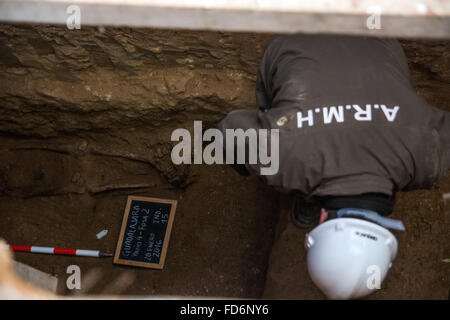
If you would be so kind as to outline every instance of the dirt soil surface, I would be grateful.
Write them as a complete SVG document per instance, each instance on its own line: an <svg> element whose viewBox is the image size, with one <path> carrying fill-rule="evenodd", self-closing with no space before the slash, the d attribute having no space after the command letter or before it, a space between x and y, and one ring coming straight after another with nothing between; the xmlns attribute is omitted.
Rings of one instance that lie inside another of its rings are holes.
<svg viewBox="0 0 450 320"><path fill-rule="evenodd" d="M178 31L118 28L106 28L105 33L93 27L71 32L63 27L0 24L0 237L13 244L83 248L114 252L128 194L175 199L179 201L164 269L154 270L115 265L108 258L102 259L17 253L16 260L59 277L59 294L89 294L166 295L291 299L320 299L325 298L310 280L306 270L303 240L306 231L295 228L288 218L290 198L267 188L255 177L241 177L225 165L173 165L170 158L171 147L170 134L176 127L192 130L193 120L203 120L204 128L212 127L232 109L255 107L254 88L257 66L270 35L260 34ZM400 193L393 217L404 220L407 232L396 234L399 241L399 254L381 290L369 298L375 299L448 298L450 265L442 260L450 257L449 234L450 201L444 202L442 195L450 192L450 174L436 189ZM450 45L448 41L421 41L403 40L403 44L418 94L437 107L450 111ZM82 272L82 289L69 291L66 287L68 265L78 265ZM109 233L99 241L95 234L106 228Z"/></svg>
<svg viewBox="0 0 450 320"><path fill-rule="evenodd" d="M277 210L277 197L254 178L241 178L232 169L225 166L200 166L192 168L187 188L176 188L167 183L149 164L116 156L91 155L89 142L86 152L78 155L45 149L25 149L3 153L0 157L4 176L16 193L25 192L31 196L24 197L0 197L2 212L0 227L2 237L10 243L37 244L48 246L94 249L114 253L123 216L127 195L138 195L179 200L164 270L154 270L116 265L112 264L112 257L103 259L16 253L17 260L59 277L59 292L65 294L113 294L247 297L260 297L264 289L268 255L271 247ZM74 264L79 266L82 272L82 290L73 292L66 289L67 267ZM105 228L109 233L99 241L95 235ZM18 141L5 139L12 149L17 148Z"/></svg>

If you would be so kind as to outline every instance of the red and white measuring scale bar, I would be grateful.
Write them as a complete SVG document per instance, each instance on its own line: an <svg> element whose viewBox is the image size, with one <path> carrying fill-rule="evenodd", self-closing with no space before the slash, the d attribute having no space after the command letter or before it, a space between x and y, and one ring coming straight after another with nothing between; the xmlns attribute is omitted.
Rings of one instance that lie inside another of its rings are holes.
<svg viewBox="0 0 450 320"><path fill-rule="evenodd" d="M110 254L102 253L97 250L89 250L71 249L57 248L47 247L31 246L27 246L9 245L9 248L14 251L24 252L39 253L44 254L67 255L83 256L92 257L102 257L113 256Z"/></svg>

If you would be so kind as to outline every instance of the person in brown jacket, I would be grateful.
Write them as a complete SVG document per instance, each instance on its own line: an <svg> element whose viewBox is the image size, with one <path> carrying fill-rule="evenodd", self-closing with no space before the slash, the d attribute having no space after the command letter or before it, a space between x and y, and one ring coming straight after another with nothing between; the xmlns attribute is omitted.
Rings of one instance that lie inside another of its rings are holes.
<svg viewBox="0 0 450 320"><path fill-rule="evenodd" d="M321 207L332 212L344 207L368 209L387 217L393 210L396 191L433 187L450 168L450 113L431 106L415 93L404 53L398 40L372 37L291 34L274 36L268 44L258 70L256 89L256 100L260 110L234 110L218 126L224 133L226 129L279 129L279 170L275 175L260 176L270 185L282 191L293 191L298 194L293 204L294 222L299 227L308 227L318 221ZM251 173L259 174L260 164L246 164L236 166L241 174Z"/></svg>
<svg viewBox="0 0 450 320"><path fill-rule="evenodd" d="M261 175L262 161L250 162L232 163L239 173L260 175L267 184L281 190L295 193L292 209L292 220L296 226L306 228L319 223L306 237L308 271L313 281L330 299L360 298L378 289L397 253L397 239L388 229L405 230L402 222L385 217L393 212L396 191L433 187L450 168L450 113L429 105L415 93L404 53L398 40L372 37L291 34L275 36L268 44L258 70L256 89L256 100L260 110L236 110L227 115L218 126L225 137L227 130L267 129L277 131L278 140L270 139L267 144L276 144L279 161L273 174ZM249 147L250 142L245 140L246 153L256 149Z"/></svg>

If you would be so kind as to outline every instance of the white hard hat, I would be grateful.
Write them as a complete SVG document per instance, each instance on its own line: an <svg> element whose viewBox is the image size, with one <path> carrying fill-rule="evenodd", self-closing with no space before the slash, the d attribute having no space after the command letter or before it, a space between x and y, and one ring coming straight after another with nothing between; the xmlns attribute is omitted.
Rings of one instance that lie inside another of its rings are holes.
<svg viewBox="0 0 450 320"><path fill-rule="evenodd" d="M359 219L351 218L337 218L322 223L306 235L305 245L307 249L307 265L309 273L313 281L329 299L354 299L363 297L375 291L384 279L397 253L397 241L394 235L386 229L374 223Z"/></svg>

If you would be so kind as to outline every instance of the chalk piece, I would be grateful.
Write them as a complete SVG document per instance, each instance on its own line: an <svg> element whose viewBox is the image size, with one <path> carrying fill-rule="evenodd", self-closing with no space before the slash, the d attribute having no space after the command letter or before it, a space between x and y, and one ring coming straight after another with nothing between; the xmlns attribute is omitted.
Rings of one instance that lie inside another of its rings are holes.
<svg viewBox="0 0 450 320"><path fill-rule="evenodd" d="M96 234L97 239L100 239L104 237L108 232L108 230L103 230Z"/></svg>

